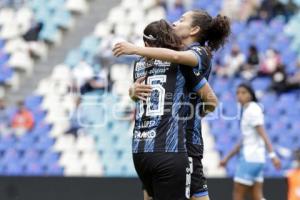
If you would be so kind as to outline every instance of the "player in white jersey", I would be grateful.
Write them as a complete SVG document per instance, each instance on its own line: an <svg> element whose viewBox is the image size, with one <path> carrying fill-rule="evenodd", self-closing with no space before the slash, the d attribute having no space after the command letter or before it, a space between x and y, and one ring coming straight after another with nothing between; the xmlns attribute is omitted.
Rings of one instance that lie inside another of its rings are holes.
<svg viewBox="0 0 300 200"><path fill-rule="evenodd" d="M242 138L236 146L221 162L221 166L226 166L227 162L236 154L239 153L240 157L234 179L234 185L233 200L244 200L248 192L252 196L252 200L263 200L263 194L262 190L263 186L263 171L266 160L265 155L265 149L267 149L274 166L279 169L281 165L280 161L273 150L272 145L264 129L264 115L260 106L258 105L254 90L248 84L240 84L237 89L237 99L242 108L242 113L240 125L242 136Z"/></svg>

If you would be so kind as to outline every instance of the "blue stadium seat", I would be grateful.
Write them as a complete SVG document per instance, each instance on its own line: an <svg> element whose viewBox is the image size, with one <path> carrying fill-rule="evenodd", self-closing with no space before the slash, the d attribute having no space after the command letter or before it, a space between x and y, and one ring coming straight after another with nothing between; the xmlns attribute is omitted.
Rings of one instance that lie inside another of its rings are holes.
<svg viewBox="0 0 300 200"><path fill-rule="evenodd" d="M54 143L54 139L46 136L41 136L43 137L39 137L39 138L36 144L35 143L35 148L40 151L46 151L51 148Z"/></svg>
<svg viewBox="0 0 300 200"><path fill-rule="evenodd" d="M100 40L94 36L89 36L85 38L84 38L82 42L81 41L80 50L83 54L89 54L89 53L93 55L94 57L94 55L98 49Z"/></svg>
<svg viewBox="0 0 300 200"><path fill-rule="evenodd" d="M42 165L38 162L33 162L29 163L26 165L25 166L24 174L26 175L35 176L40 176L45 174L45 171Z"/></svg>
<svg viewBox="0 0 300 200"><path fill-rule="evenodd" d="M34 8L35 15L35 19L39 22L44 23L42 24L47 25L47 21L48 23L51 19L51 13L47 6L43 5L36 7L38 8Z"/></svg>
<svg viewBox="0 0 300 200"><path fill-rule="evenodd" d="M257 78L253 80L252 85L254 89L255 87L255 90L259 90L263 91L267 90L271 83L271 79L269 78Z"/></svg>
<svg viewBox="0 0 300 200"><path fill-rule="evenodd" d="M35 118L35 124L39 124L42 123L42 122L46 116L46 112L44 111L40 108L35 108L37 109L33 110L34 120Z"/></svg>
<svg viewBox="0 0 300 200"><path fill-rule="evenodd" d="M0 151L2 151L2 152L10 148L11 146L12 148L15 144L15 140L16 141L14 137L12 136L1 136L0 139Z"/></svg>
<svg viewBox="0 0 300 200"><path fill-rule="evenodd" d="M47 7L51 10L56 11L54 10L58 10L62 8L63 7L61 6L65 4L65 0L51 0L53 1L49 1L47 4Z"/></svg>
<svg viewBox="0 0 300 200"><path fill-rule="evenodd" d="M72 50L67 56L67 57L64 62L67 65L72 68L76 66L82 59L82 55L80 51L78 50Z"/></svg>
<svg viewBox="0 0 300 200"><path fill-rule="evenodd" d="M201 1L193 1L193 7L199 9L206 9L207 5L211 4L211 1L207 0L203 0Z"/></svg>
<svg viewBox="0 0 300 200"><path fill-rule="evenodd" d="M12 78L14 72L13 71L11 68L5 66L1 66L3 67L0 67L0 84L4 84L5 83L10 79Z"/></svg>
<svg viewBox="0 0 300 200"><path fill-rule="evenodd" d="M45 151L41 156L41 159L40 160L41 164L45 166L49 166L53 164L53 163L57 163L60 155L57 153L50 151L52 150L47 150L49 151Z"/></svg>
<svg viewBox="0 0 300 200"><path fill-rule="evenodd" d="M46 166L46 173L47 175L56 176L62 176L63 174L63 168L57 163L52 163Z"/></svg>
<svg viewBox="0 0 300 200"><path fill-rule="evenodd" d="M21 159L21 163L25 165L26 164L34 162L37 162L40 158L40 153L38 152L39 151L33 148L28 148L24 153L23 157Z"/></svg>
<svg viewBox="0 0 300 200"><path fill-rule="evenodd" d="M36 125L33 130L29 133L27 134L31 134L37 137L43 136L47 135L52 128L52 126L44 122L40 122L42 123Z"/></svg>
<svg viewBox="0 0 300 200"><path fill-rule="evenodd" d="M72 18L71 13L64 9L60 9L62 8L56 10L52 19L54 24L55 24L59 27L67 29L69 27L72 20Z"/></svg>
<svg viewBox="0 0 300 200"><path fill-rule="evenodd" d="M17 143L15 144L15 148L20 151L24 151L33 146L34 142L35 142L35 138L33 137L32 136L32 135L24 134L26 135L24 135L20 138L19 139Z"/></svg>
<svg viewBox="0 0 300 200"><path fill-rule="evenodd" d="M24 167L22 166L18 163L11 162L7 164L5 170L5 175L14 176L20 175L24 174Z"/></svg>
<svg viewBox="0 0 300 200"><path fill-rule="evenodd" d="M3 157L1 158L1 162L4 163L17 163L19 161L20 157L20 153L14 148L10 148L12 147L8 148L7 148L4 153Z"/></svg>
<svg viewBox="0 0 300 200"><path fill-rule="evenodd" d="M0 66L2 66L6 63L7 63L9 59L9 55L4 52L1 51L1 46L0 48Z"/></svg>
<svg viewBox="0 0 300 200"><path fill-rule="evenodd" d="M58 26L53 22L51 21L50 23L50 18L45 24L42 29L40 33L39 32L39 37L42 41L43 40L54 43L56 40L56 36L59 30Z"/></svg>
<svg viewBox="0 0 300 200"><path fill-rule="evenodd" d="M32 111L37 109L37 108L41 103L43 99L43 97L39 96L29 96L25 99L25 103L24 101L26 107L31 110L32 110Z"/></svg>

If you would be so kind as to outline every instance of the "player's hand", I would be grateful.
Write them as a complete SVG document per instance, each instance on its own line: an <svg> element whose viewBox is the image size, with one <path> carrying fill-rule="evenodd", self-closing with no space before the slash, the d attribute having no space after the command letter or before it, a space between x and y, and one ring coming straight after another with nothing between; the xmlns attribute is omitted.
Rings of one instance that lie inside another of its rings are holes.
<svg viewBox="0 0 300 200"><path fill-rule="evenodd" d="M273 158L272 157L272 162L275 168L278 170L281 168L281 162L279 158L277 157Z"/></svg>
<svg viewBox="0 0 300 200"><path fill-rule="evenodd" d="M226 166L228 162L228 160L226 159L224 159L220 161L219 165L222 167L226 167Z"/></svg>
<svg viewBox="0 0 300 200"><path fill-rule="evenodd" d="M152 86L151 85L147 85L143 82L145 81L146 77L140 77L142 78L137 79L135 83L130 87L129 91L129 95L133 100L137 100L139 99L145 101L147 100L147 96L148 98L151 94L152 90Z"/></svg>
<svg viewBox="0 0 300 200"><path fill-rule="evenodd" d="M113 51L114 56L118 57L122 55L129 55L136 54L137 50L138 47L131 43L127 42L121 42L119 43L118 43L114 46Z"/></svg>

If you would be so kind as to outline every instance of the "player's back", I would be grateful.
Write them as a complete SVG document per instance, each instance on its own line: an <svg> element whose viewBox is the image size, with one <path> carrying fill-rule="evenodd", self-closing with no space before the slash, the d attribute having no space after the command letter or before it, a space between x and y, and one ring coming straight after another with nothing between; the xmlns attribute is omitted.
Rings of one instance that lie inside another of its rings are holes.
<svg viewBox="0 0 300 200"><path fill-rule="evenodd" d="M146 76L146 84L152 85L152 91L151 96L147 98L147 102L139 101L137 102L137 106L135 120L135 125L133 139L133 153L142 152L185 152L186 150L184 142L184 137L183 120L179 119L184 116L184 108L182 105L185 101L185 79L180 69L179 65L168 62L164 62L159 60L146 60L142 58L135 63L134 70L134 80Z"/></svg>

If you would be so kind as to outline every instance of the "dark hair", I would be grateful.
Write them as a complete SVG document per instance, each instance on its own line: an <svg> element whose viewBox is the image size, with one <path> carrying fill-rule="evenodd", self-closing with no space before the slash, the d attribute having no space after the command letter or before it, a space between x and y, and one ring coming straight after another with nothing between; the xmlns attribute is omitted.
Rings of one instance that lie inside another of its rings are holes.
<svg viewBox="0 0 300 200"><path fill-rule="evenodd" d="M197 36L198 40L202 46L208 45L207 46L210 51L216 51L223 46L226 42L231 32L230 21L228 17L220 15L220 14L213 18L209 13L203 10L193 10L192 19L192 27L199 26L201 30L200 31Z"/></svg>
<svg viewBox="0 0 300 200"><path fill-rule="evenodd" d="M252 45L249 46L249 52L257 54L258 51L256 46L252 44Z"/></svg>
<svg viewBox="0 0 300 200"><path fill-rule="evenodd" d="M181 42L180 38L176 35L171 26L168 22L162 19L163 20L155 21L146 26L144 30L144 34L143 38L144 42L147 42L150 46L154 47L158 47L167 48L175 50L180 50L181 46Z"/></svg>
<svg viewBox="0 0 300 200"><path fill-rule="evenodd" d="M19 100L17 103L18 106L20 107L25 105L23 100Z"/></svg>
<svg viewBox="0 0 300 200"><path fill-rule="evenodd" d="M251 96L251 101L258 102L258 100L256 96L255 92L251 85L250 85L246 83L242 83L237 87L239 88L243 88L247 90Z"/></svg>

